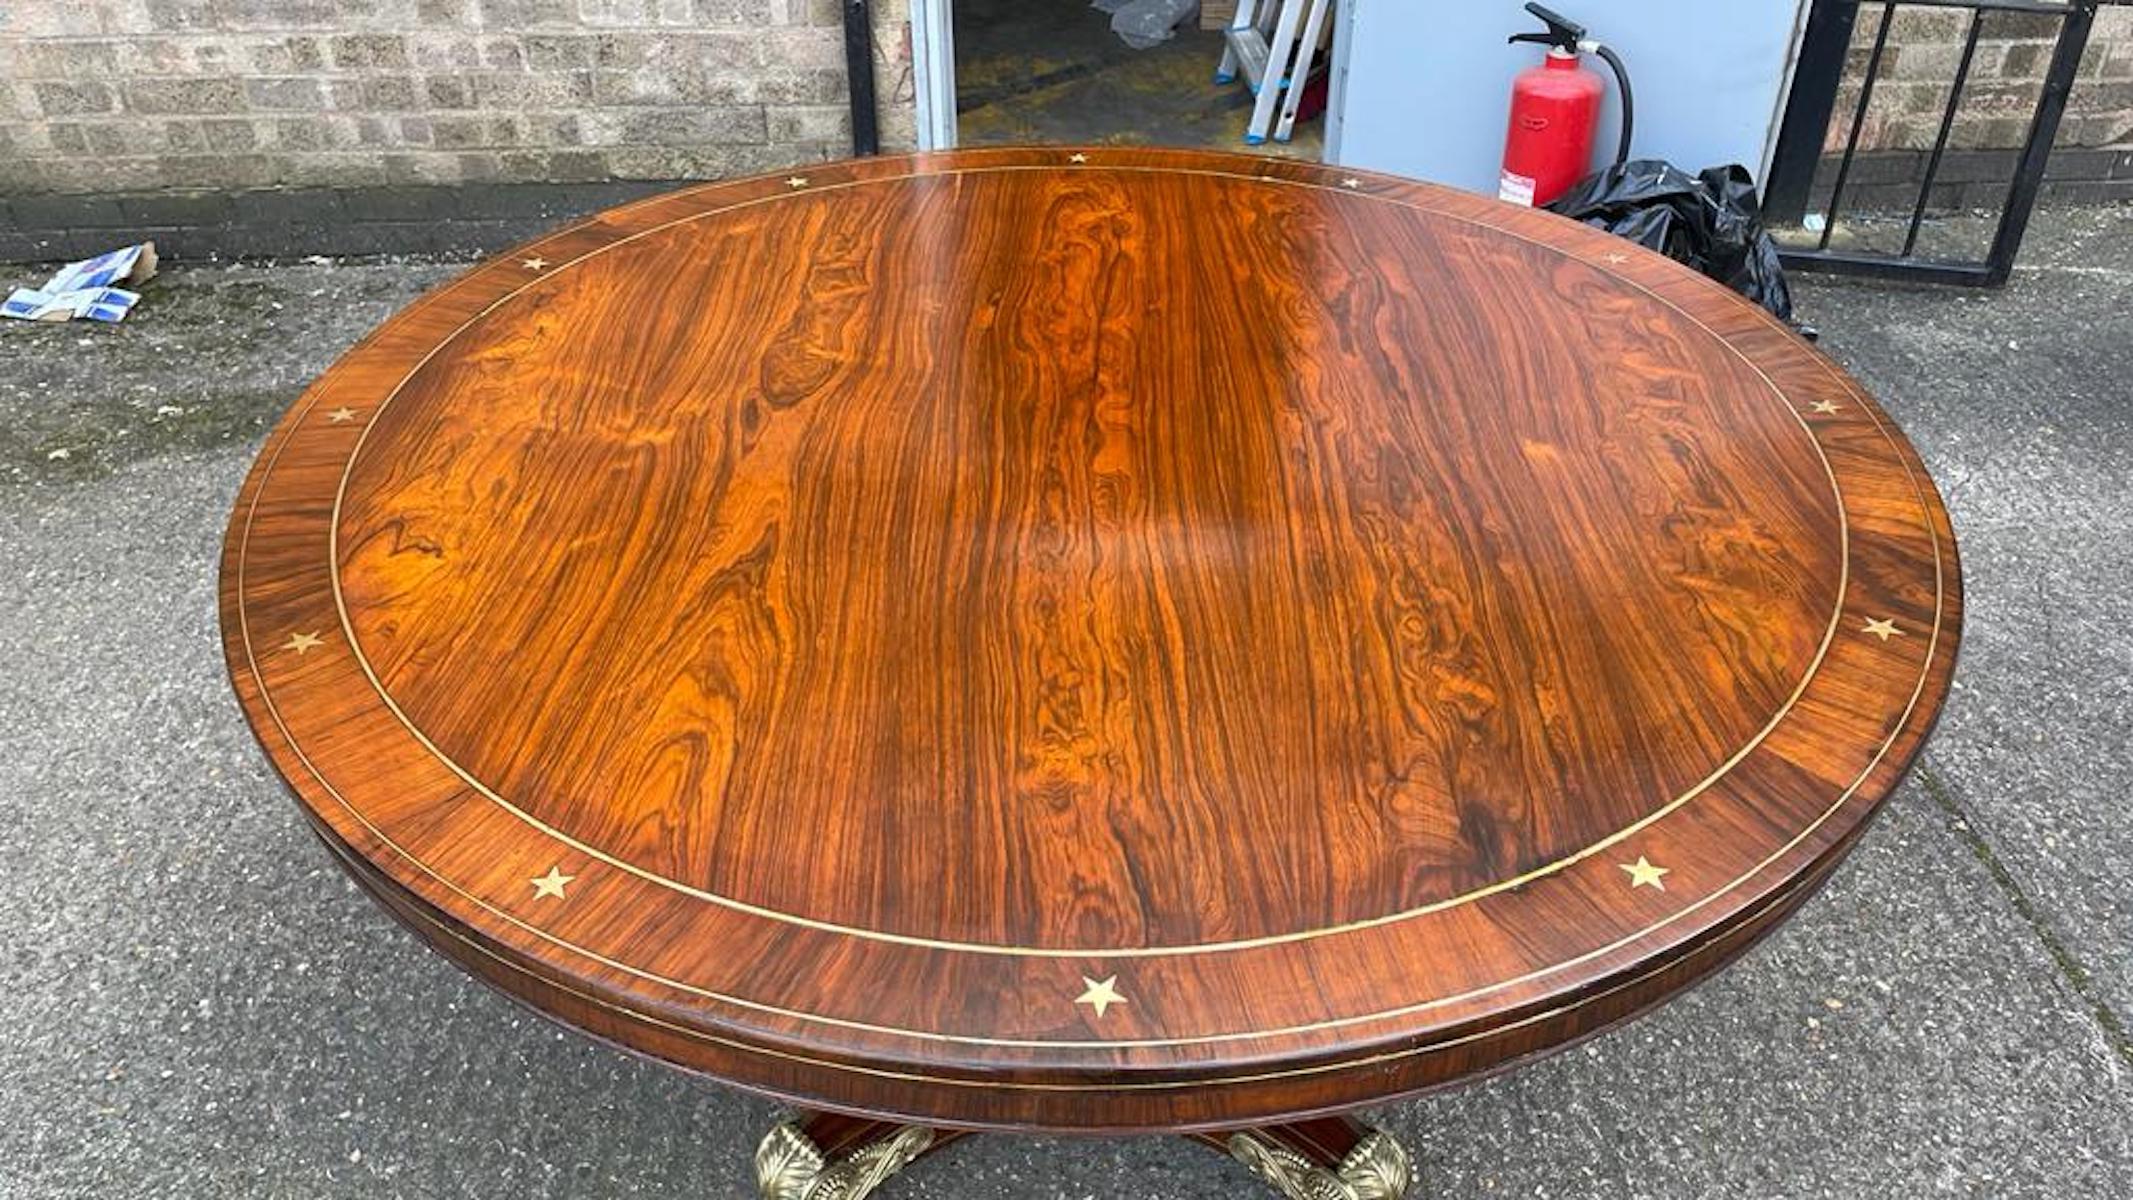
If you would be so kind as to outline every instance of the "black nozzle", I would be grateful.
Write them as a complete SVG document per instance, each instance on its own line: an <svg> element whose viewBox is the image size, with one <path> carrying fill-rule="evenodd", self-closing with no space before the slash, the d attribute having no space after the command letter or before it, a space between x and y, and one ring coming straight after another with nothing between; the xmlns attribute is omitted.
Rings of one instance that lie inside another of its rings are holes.
<svg viewBox="0 0 2133 1200"><path fill-rule="evenodd" d="M1530 32L1511 35L1508 40L1511 44L1526 42L1545 44L1573 53L1577 52L1579 44L1586 36L1586 29L1538 3L1529 2L1524 5L1525 10L1548 26L1546 33Z"/></svg>

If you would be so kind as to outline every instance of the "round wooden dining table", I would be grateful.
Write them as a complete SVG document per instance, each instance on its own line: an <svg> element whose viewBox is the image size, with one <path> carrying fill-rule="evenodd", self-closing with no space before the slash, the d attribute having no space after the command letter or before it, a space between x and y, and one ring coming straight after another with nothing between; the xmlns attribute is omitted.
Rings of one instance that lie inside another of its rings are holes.
<svg viewBox="0 0 2133 1200"><path fill-rule="evenodd" d="M1346 1114L1560 1049L1677 995L1784 921L1836 867L1919 750L1948 690L1961 616L1956 550L1946 515L1914 449L1857 382L1761 308L1662 256L1562 218L1403 178L1229 154L1096 147L1003 149L839 162L686 189L613 209L482 264L396 315L314 383L271 434L235 505L222 564L221 627L242 711L322 841L378 903L454 963L541 1013L596 1038L794 1105L754 1164L767 1197L856 1200L921 1154L968 1132L1182 1133L1233 1154L1287 1196L1357 1200L1405 1190L1408 1153Z"/></svg>

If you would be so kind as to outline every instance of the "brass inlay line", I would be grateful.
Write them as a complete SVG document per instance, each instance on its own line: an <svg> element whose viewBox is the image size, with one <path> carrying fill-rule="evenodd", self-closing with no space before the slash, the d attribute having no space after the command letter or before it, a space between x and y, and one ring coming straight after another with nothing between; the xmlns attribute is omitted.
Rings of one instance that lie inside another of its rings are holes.
<svg viewBox="0 0 2133 1200"><path fill-rule="evenodd" d="M1337 1028L1416 1013L1490 994L1611 954L1698 911L1740 887L1798 847L1838 813L1883 760L1910 722L1931 672L1945 616L1945 567L1939 533L1916 472L1870 405L1862 404L1910 481L1933 556L1936 605L1926 653L1911 695L1889 734L1864 768L1822 813L1774 851L1727 884L1631 934L1541 968L1468 991L1372 1013L1274 1029L1179 1038L1084 1042L987 1038L881 1026L793 1010L723 994L620 963L531 926L459 887L397 844L346 799L301 748L273 700L258 663L250 633L245 584L250 534L265 484L289 439L286 432L276 440L253 488L238 546L237 581L238 636L263 704L288 747L322 789L370 835L440 887L529 936L634 977L739 1008L835 1027L953 1043L1040 1048L1133 1048L1238 1041ZM1190 1086L1293 1076L1404 1057L1488 1035L1484 1033L1412 1050L1317 1067L1225 1079L1202 1079L1170 1085L1105 1084L1091 1087L939 1080L932 1076L858 1068L757 1047L643 1016L644 1020L741 1050L885 1077L1015 1089L1078 1091L1134 1090L1139 1087ZM628 1014L634 1011L543 976L532 976L603 1007ZM1864 399L1855 385L1818 358L1817 366L1849 395ZM532 974L471 939L446 931L473 949L521 973ZM1578 1006L1568 1005L1505 1026L1511 1029ZM1622 986L1630 987L1674 964L1667 963ZM1690 961L1708 950L1696 950L1674 962ZM317 403L316 397L302 402L306 410ZM682 194L724 186L712 184Z"/></svg>
<svg viewBox="0 0 2133 1200"><path fill-rule="evenodd" d="M426 930L449 939L515 973L600 1008L696 1040L743 1052L835 1071L888 1079L994 1090L1056 1092L1156 1091L1275 1080L1371 1066L1449 1049L1544 1021L1632 989L1669 970L1691 964L1720 950L1719 942L1710 942L1669 963L1654 967L1603 991L1486 1029L1403 1050L1312 1066L1180 1080L1086 1084L977 1080L861 1066L755 1045L682 1024L610 1000L535 971L438 922L420 916ZM1120 1048L1147 1044L1115 1042L1091 1043L1047 1042L1030 1045L1070 1048ZM1800 885L1796 882L1771 903L1775 906Z"/></svg>
<svg viewBox="0 0 2133 1200"><path fill-rule="evenodd" d="M965 942L885 932L787 913L673 880L579 840L512 803L460 765L406 716L364 655L344 603L338 569L338 529L348 481L375 421L363 431L348 457L336 490L328 536L329 580L336 610L356 662L392 716L433 756L477 792L528 825L583 854L652 883L720 906L805 928L878 941L982 953L1083 959L1221 952L1358 931L1443 911L1530 883L1600 853L1655 823L1706 791L1760 745L1793 708L1819 670L1838 630L1849 579L1849 524L1842 491L1826 453L1784 393L1761 367L1694 315L1635 280L1615 277L1686 319L1756 374L1805 432L1830 481L1838 515L1840 566L1835 603L1820 645L1794 690L1759 731L1695 786L1626 827L1563 858L1467 892L1381 916L1319 928L1215 942L1101 949L1034 947ZM773 193L677 218L608 242L560 265L565 269L632 241L727 212L789 198ZM379 414L398 397L408 382L460 334L534 284L528 283L506 292L456 327L418 360L376 407ZM1355 193L1414 211L1498 233L1573 261L1590 263L1569 251L1484 222L1378 193ZM918 178L1046 168L1028 165L926 172L828 184L816 191L842 190L868 183L906 181ZM1172 172L1233 179L1251 178L1230 171L1187 170ZM1350 195L1322 182L1279 181L1337 195ZM1165 168L1106 166L1106 170L1165 173Z"/></svg>
<svg viewBox="0 0 2133 1200"><path fill-rule="evenodd" d="M1462 993L1363 1015L1273 1029L1182 1038L1082 1041L987 1038L897 1028L801 1012L728 995L661 976L576 945L518 919L466 891L405 850L349 803L301 750L267 691L252 652L242 591L251 512L257 510L256 490L239 555L239 636L246 648L247 662L261 688L262 700L291 750L330 796L376 839L442 887L476 907L534 937L631 976L744 1009L858 1031L906 1036L915 1040L1021 1048L1141 1048L1254 1040L1281 1035L1334 1029L1392 1017L1412 1015L1428 1009L1483 996L1610 954L1695 912L1732 891L1796 848L1839 811L1879 764L1907 723L1924 689L1931 666L1922 669L1906 707L1888 737L1858 777L1814 821L1756 865L1730 883L1631 934L1543 968ZM1932 530L1928 521L1934 555L1936 596L1944 600L1944 578L1937 530ZM635 1012L542 976L532 976L618 1012ZM699 1033L708 1040L738 1048L801 1061L814 1061ZM454 932L450 935L493 959L529 975L533 975L485 947ZM1063 1090L1109 1090L1112 1085L1085 1088L1068 1085L1002 1085ZM1334 1065L1249 1077L1272 1078L1338 1068ZM1926 661L1930 663L1941 625L1941 611L1938 607ZM1357 1062L1381 1061L1426 1052L1424 1048ZM1906 460L1902 464L1913 483L1914 493L1923 502L1923 494ZM864 1072L918 1080L931 1077L912 1074ZM1667 968L1668 963L1643 974L1626 988ZM1707 951L1707 947L1675 961L1688 961ZM1459 1044L1456 1040L1434 1044L1440 1046ZM1229 1080L1201 1080L1192 1085ZM1574 1004L1553 1011L1568 1011ZM687 1027L674 1025L674 1029L687 1031ZM662 1025L669 1023L645 1017ZM1528 1022L1513 1022L1511 1027Z"/></svg>

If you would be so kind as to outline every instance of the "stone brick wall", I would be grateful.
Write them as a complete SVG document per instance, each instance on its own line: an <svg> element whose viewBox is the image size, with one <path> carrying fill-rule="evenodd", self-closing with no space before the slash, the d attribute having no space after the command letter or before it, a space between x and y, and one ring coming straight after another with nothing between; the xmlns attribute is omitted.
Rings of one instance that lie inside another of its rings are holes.
<svg viewBox="0 0 2133 1200"><path fill-rule="evenodd" d="M1845 204L1850 212L1909 211L1918 198L1969 27L1969 11L1898 3L1860 132L1857 158L1847 181ZM1995 209L2004 203L2059 33L2060 20L2050 14L1987 12L1928 205L1930 210ZM2045 202L2089 203L2133 200L2133 6L2109 1L2098 9L2058 131L2040 195ZM1809 209L1824 207L1857 104L1884 4L1862 3L1824 144L1826 156L1817 172Z"/></svg>
<svg viewBox="0 0 2133 1200"><path fill-rule="evenodd" d="M1968 28L1968 11L1897 4L1870 105L1861 126L1861 150L1929 150L1935 139ZM2015 148L2023 144L2059 30L2059 18L2045 14L1987 13L1948 145L1956 150ZM2085 147L2133 146L2133 7L2114 4L2099 7L2056 140L2058 146ZM1862 4L1826 144L1832 153L1842 149L1884 4Z"/></svg>
<svg viewBox="0 0 2133 1200"><path fill-rule="evenodd" d="M841 0L0 0L0 195L323 189L710 178L766 170L850 152ZM914 114L907 0L874 0L876 76L885 146L910 145Z"/></svg>

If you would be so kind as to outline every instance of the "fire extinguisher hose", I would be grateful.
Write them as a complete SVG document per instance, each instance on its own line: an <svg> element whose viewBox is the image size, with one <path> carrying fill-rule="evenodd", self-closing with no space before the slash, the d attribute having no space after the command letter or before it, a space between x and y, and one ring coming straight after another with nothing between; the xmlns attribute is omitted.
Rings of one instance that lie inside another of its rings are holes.
<svg viewBox="0 0 2133 1200"><path fill-rule="evenodd" d="M1620 97L1621 114L1618 147L1614 162L1617 166L1627 161L1630 153L1634 120L1633 97L1628 73L1623 62L1613 49L1603 43L1593 42L1589 48L1609 65L1615 77Z"/></svg>

